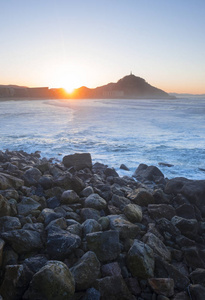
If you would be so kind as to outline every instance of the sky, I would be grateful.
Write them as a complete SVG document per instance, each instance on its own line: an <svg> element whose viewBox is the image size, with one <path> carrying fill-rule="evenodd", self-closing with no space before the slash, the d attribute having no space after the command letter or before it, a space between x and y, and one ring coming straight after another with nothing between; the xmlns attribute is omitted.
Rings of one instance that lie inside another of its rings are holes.
<svg viewBox="0 0 205 300"><path fill-rule="evenodd" d="M81 86L92 88L112 82L116 82L131 72L135 75L143 78L152 85L169 92L201 94L205 92L205 0L199 0L66 0L0 0L0 84L14 84L32 87L39 86L62 87L70 91Z"/></svg>

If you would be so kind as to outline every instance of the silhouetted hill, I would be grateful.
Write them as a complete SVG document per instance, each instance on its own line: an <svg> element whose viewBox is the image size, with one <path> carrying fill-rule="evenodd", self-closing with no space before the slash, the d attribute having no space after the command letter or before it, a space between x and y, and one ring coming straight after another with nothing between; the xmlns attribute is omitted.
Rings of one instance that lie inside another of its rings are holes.
<svg viewBox="0 0 205 300"><path fill-rule="evenodd" d="M152 86L143 79L132 74L127 76L126 76L121 79L116 83L111 83L92 89L86 87L82 87L75 90L72 94L72 98L109 98L107 99L114 98L118 99L120 98L125 99L148 98L154 99L159 98L163 98L167 99L176 98L170 95L162 90Z"/></svg>

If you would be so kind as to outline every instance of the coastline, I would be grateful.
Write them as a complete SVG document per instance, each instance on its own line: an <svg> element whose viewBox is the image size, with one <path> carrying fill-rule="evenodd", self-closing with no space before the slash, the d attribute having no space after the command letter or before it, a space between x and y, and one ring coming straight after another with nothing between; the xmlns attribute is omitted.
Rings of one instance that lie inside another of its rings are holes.
<svg viewBox="0 0 205 300"><path fill-rule="evenodd" d="M133 299L162 295L170 299L181 299L188 296L188 291L193 297L199 292L204 295L205 249L205 207L204 202L205 180L190 180L183 178L165 179L159 168L140 164L134 174L137 180L131 177L120 177L114 169L99 163L93 164L89 153L81 153L64 156L61 163L41 157L38 151L32 154L21 151L0 151L0 202L1 206L0 217L0 259L2 271L0 286L0 294L5 300L18 297L29 300L44 297L51 300L57 290L58 299L79 299L95 295L96 299L108 299L114 295L115 299ZM186 272L181 271L182 265Z"/></svg>

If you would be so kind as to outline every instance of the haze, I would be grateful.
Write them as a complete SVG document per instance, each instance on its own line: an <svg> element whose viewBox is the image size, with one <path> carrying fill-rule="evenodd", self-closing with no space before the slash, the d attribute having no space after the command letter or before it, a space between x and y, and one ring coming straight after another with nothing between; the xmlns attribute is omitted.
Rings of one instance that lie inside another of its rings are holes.
<svg viewBox="0 0 205 300"><path fill-rule="evenodd" d="M205 93L205 20L204 16L205 10L205 0L174 0L170 1L158 0L129 0L125 1L115 0L94 1L90 0L85 1L78 0L74 1L62 0L53 1L43 0L30 1L26 0L1 1L0 18L1 31L0 36L0 84L13 84L31 86L63 87L69 91L73 89L84 85L93 88L110 82L114 82L132 71L136 75L146 79L149 83L167 92L190 93L198 94Z"/></svg>

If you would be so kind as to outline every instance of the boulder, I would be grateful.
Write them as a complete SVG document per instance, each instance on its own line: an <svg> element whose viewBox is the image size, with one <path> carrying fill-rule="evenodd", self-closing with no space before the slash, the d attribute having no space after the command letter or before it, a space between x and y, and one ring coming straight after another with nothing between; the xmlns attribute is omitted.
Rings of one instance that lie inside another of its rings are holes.
<svg viewBox="0 0 205 300"><path fill-rule="evenodd" d="M139 240L134 239L134 242L127 255L127 265L133 277L138 277L142 279L146 279L152 277L153 277L154 273L155 260L153 251L150 247Z"/></svg>
<svg viewBox="0 0 205 300"><path fill-rule="evenodd" d="M148 279L149 284L155 293L166 296L166 297L170 297L174 295L174 280L171 278L152 278Z"/></svg>
<svg viewBox="0 0 205 300"><path fill-rule="evenodd" d="M151 233L146 233L143 238L143 242L147 244L154 252L156 254L162 258L163 259L169 261L171 261L171 254L170 252L161 240L153 234Z"/></svg>
<svg viewBox="0 0 205 300"><path fill-rule="evenodd" d="M79 197L76 193L75 191L71 190L67 190L65 191L64 191L61 197L61 203L64 204L68 204L66 205L77 203L79 202Z"/></svg>
<svg viewBox="0 0 205 300"><path fill-rule="evenodd" d="M27 197L23 197L21 201L21 202L18 203L17 206L18 215L22 215L26 216L32 213L33 210L41 210L41 204L31 198Z"/></svg>
<svg viewBox="0 0 205 300"><path fill-rule="evenodd" d="M34 167L33 167L31 168L30 168L24 173L23 178L26 186L33 186L37 185L38 182L42 175L42 174L39 169L38 169Z"/></svg>
<svg viewBox="0 0 205 300"><path fill-rule="evenodd" d="M16 217L7 216L3 217L0 217L0 231L1 233L17 229L20 229L21 228L21 224L18 218Z"/></svg>
<svg viewBox="0 0 205 300"><path fill-rule="evenodd" d="M23 180L13 176L9 174L4 173L0 173L0 190L4 190L10 188L18 189L22 186L24 185L24 181Z"/></svg>
<svg viewBox="0 0 205 300"><path fill-rule="evenodd" d="M152 194L147 190L143 188L139 188L134 190L130 193L129 193L127 197L133 202L138 205L141 206L148 206L149 204L153 204L155 200Z"/></svg>
<svg viewBox="0 0 205 300"><path fill-rule="evenodd" d="M139 222L143 221L142 220L142 211L141 207L135 204L130 204L126 205L123 211L123 212L129 221L134 223Z"/></svg>
<svg viewBox="0 0 205 300"><path fill-rule="evenodd" d="M148 166L144 164L140 164L132 176L140 180L147 180L156 182L162 178L164 178L164 176L162 172L155 166Z"/></svg>
<svg viewBox="0 0 205 300"><path fill-rule="evenodd" d="M114 262L106 264L101 267L102 275L102 277L111 276L121 276L121 269L118 263L117 262Z"/></svg>
<svg viewBox="0 0 205 300"><path fill-rule="evenodd" d="M122 164L120 165L120 169L127 171L131 171L130 170L126 165Z"/></svg>
<svg viewBox="0 0 205 300"><path fill-rule="evenodd" d="M205 298L205 287L199 284L194 284L189 286L189 290L191 297L192 300L204 300Z"/></svg>
<svg viewBox="0 0 205 300"><path fill-rule="evenodd" d="M193 284L200 284L204 286L205 288L205 269L199 268L198 268L194 270L190 275L191 280Z"/></svg>
<svg viewBox="0 0 205 300"><path fill-rule="evenodd" d="M92 161L90 153L74 153L76 154L68 155L63 157L63 163L67 168L72 167L73 167L77 170L81 170L82 169L87 168L91 169L92 167Z"/></svg>
<svg viewBox="0 0 205 300"><path fill-rule="evenodd" d="M98 259L102 262L106 262L110 260L113 260L117 258L120 252L119 235L118 231L110 230L108 231L91 233L86 235L86 239L88 248L96 254Z"/></svg>
<svg viewBox="0 0 205 300"><path fill-rule="evenodd" d="M58 300L67 300L72 299L75 291L75 284L73 276L68 268L63 262L59 261L50 261L36 273L34 275L24 299L29 300L35 299Z"/></svg>
<svg viewBox="0 0 205 300"><path fill-rule="evenodd" d="M0 269L2 265L3 253L3 249L5 244L4 239L3 241L0 237Z"/></svg>
<svg viewBox="0 0 205 300"><path fill-rule="evenodd" d="M17 229L19 230L14 230L7 232L2 233L2 238L13 248L16 253L20 254L24 254L41 250L43 248L43 244L42 242L40 233L36 231L32 230Z"/></svg>
<svg viewBox="0 0 205 300"><path fill-rule="evenodd" d="M152 219L167 218L169 220L170 220L176 215L176 211L175 210L171 205L163 204L149 204L148 207L148 212Z"/></svg>
<svg viewBox="0 0 205 300"><path fill-rule="evenodd" d="M174 216L171 220L172 224L176 226L180 231L183 235L191 239L196 237L198 230L198 223L196 219L186 219L178 216Z"/></svg>
<svg viewBox="0 0 205 300"><path fill-rule="evenodd" d="M108 217L110 220L110 228L114 230L118 231L121 239L131 238L132 239L136 238L138 234L140 231L140 229L138 225L132 223L125 219L126 218L120 215L108 215Z"/></svg>
<svg viewBox="0 0 205 300"><path fill-rule="evenodd" d="M101 197L97 194L94 193L94 194L89 195L85 200L85 207L88 208L92 208L98 210L102 210L106 208L107 204L107 202Z"/></svg>
<svg viewBox="0 0 205 300"><path fill-rule="evenodd" d="M70 270L73 276L74 277L76 290L84 290L90 288L97 278L99 278L100 274L100 263L96 256L94 252L90 251L87 251Z"/></svg>
<svg viewBox="0 0 205 300"><path fill-rule="evenodd" d="M11 213L11 208L9 203L7 199L0 194L0 217L9 216Z"/></svg>
<svg viewBox="0 0 205 300"><path fill-rule="evenodd" d="M99 211L95 209L91 208L83 208L82 210L81 208L80 215L83 221L87 220L88 219L93 219L97 221L98 221L98 220L101 216Z"/></svg>
<svg viewBox="0 0 205 300"><path fill-rule="evenodd" d="M111 201L112 205L117 206L115 207L119 208L122 212L123 210L124 209L126 205L130 204L131 202L130 200L124 197L116 195L117 194L113 194Z"/></svg>
<svg viewBox="0 0 205 300"><path fill-rule="evenodd" d="M88 219L82 224L82 228L84 236L89 233L101 231L102 229L101 225L95 220L93 219Z"/></svg>

